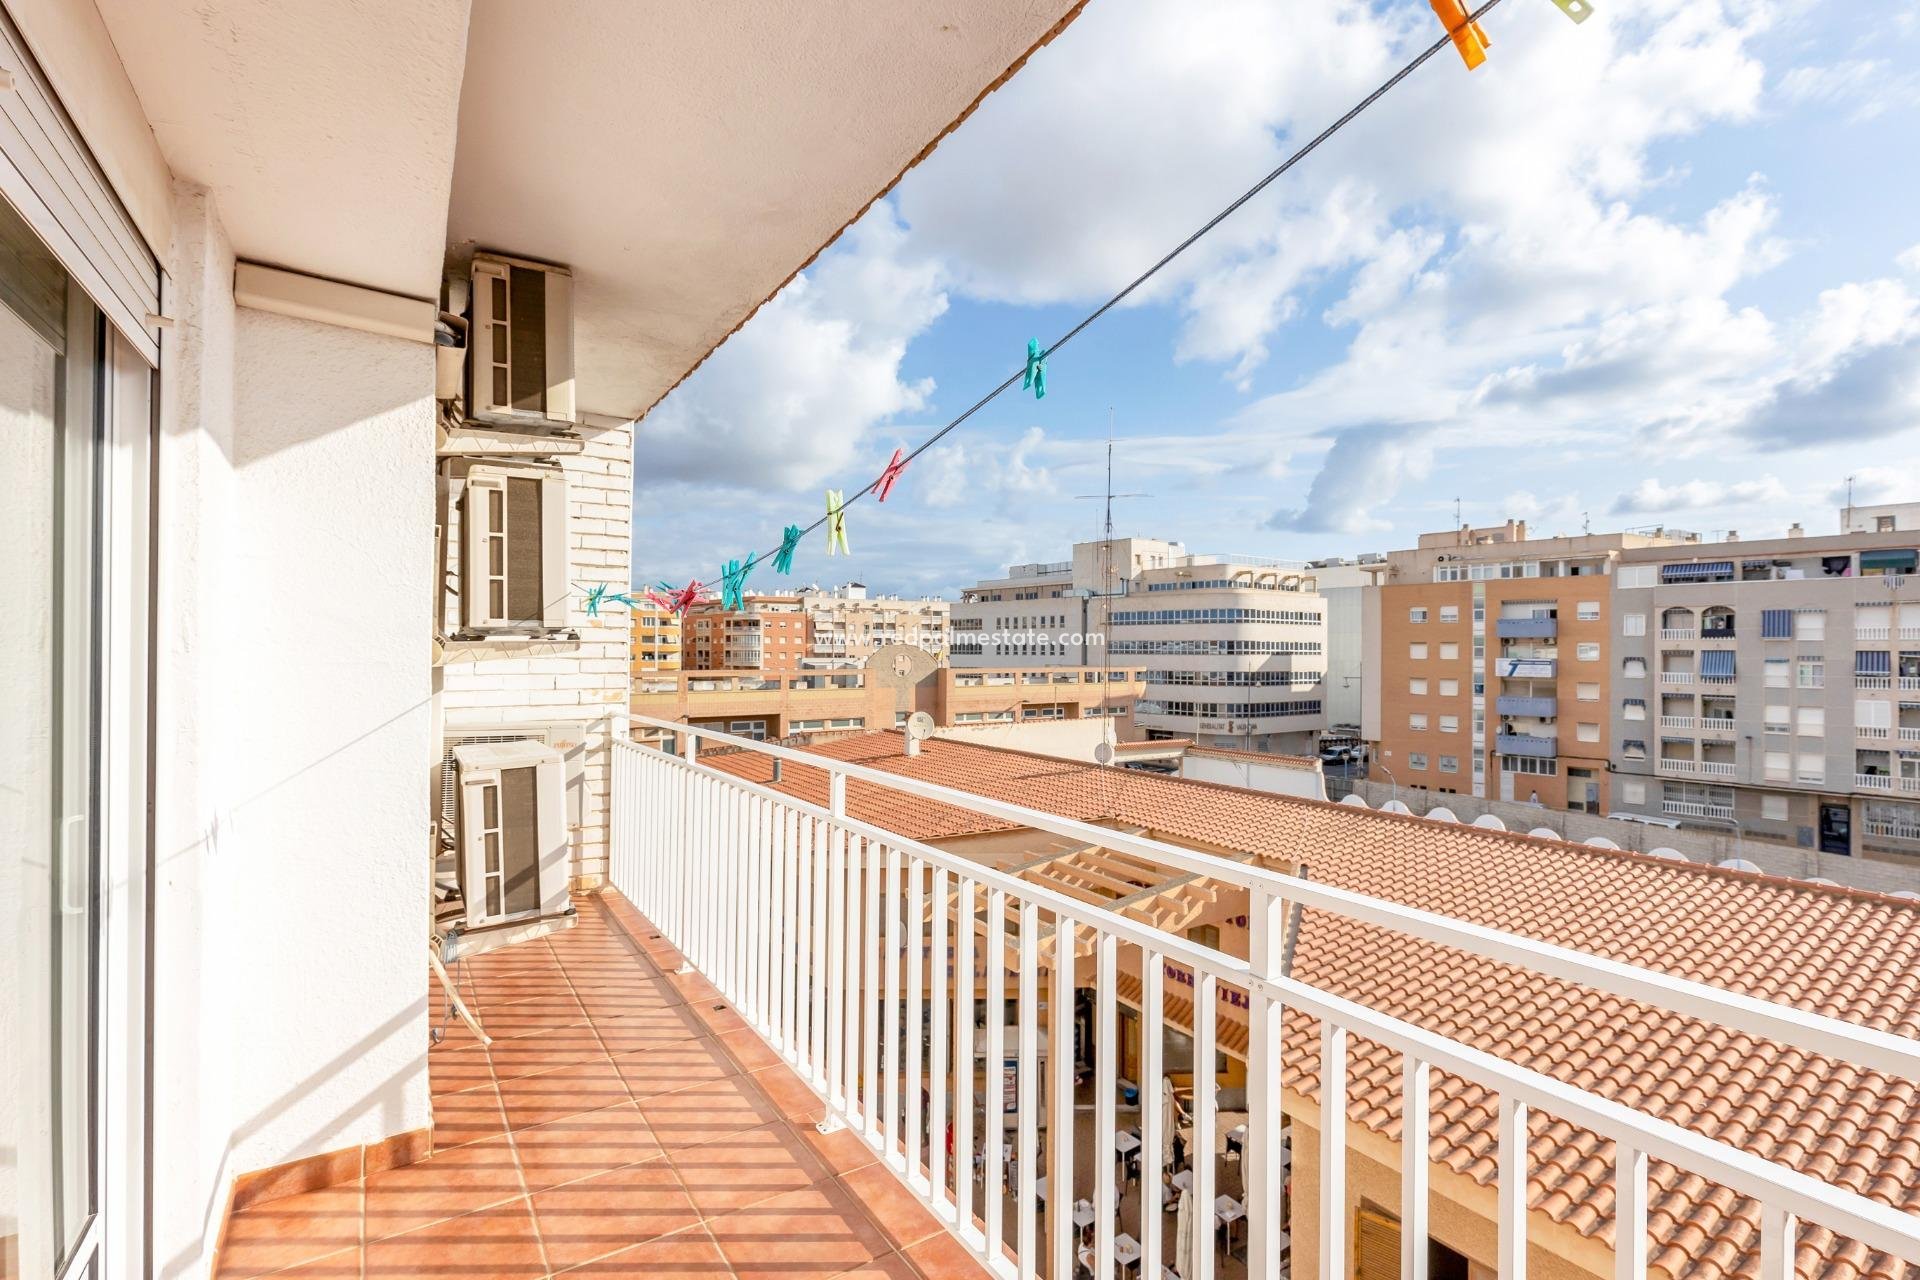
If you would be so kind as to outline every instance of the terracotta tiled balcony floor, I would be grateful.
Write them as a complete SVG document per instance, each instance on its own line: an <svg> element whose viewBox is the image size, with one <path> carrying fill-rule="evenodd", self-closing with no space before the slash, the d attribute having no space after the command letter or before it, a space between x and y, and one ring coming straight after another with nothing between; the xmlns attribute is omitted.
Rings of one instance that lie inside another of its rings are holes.
<svg viewBox="0 0 1920 1280"><path fill-rule="evenodd" d="M429 1159L345 1185L260 1203L232 1216L218 1263L222 1280L265 1275L317 1278L615 1276L759 1280L915 1280L985 1280L985 1273L851 1133L818 1134L819 1100L698 976L673 974L680 958L623 899L610 895L577 899L579 922L568 932L483 955L462 965L460 982L495 1043L483 1048L457 1020L429 1057L436 1148Z"/></svg>

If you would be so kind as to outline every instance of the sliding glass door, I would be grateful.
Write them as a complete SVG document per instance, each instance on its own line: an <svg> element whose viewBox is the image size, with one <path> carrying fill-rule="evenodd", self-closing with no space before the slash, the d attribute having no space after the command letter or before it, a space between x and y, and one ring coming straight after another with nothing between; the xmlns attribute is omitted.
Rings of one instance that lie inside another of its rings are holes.
<svg viewBox="0 0 1920 1280"><path fill-rule="evenodd" d="M110 865L126 865L104 838L110 803L103 764L103 689L109 526L103 492L108 476L112 401L130 384L107 377L119 350L98 310L8 204L0 200L0 725L0 1083L0 1277L86 1276L100 1271L107 1050L103 1030L109 964L124 967L130 958L107 947L104 923ZM124 1071L128 1046L115 1045Z"/></svg>

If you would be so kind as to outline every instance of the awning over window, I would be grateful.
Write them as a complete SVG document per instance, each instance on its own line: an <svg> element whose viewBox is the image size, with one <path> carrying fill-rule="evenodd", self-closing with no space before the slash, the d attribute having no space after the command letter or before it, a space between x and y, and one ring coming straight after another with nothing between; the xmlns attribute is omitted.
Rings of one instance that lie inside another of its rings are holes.
<svg viewBox="0 0 1920 1280"><path fill-rule="evenodd" d="M1629 707L1640 707L1644 708L1647 705L1645 699L1631 698L1623 699L1623 705Z"/></svg>
<svg viewBox="0 0 1920 1280"><path fill-rule="evenodd" d="M1860 567L1863 572L1874 570L1885 572L1912 573L1916 568L1916 561L1920 559L1920 554L1913 550L1873 550L1860 552Z"/></svg>
<svg viewBox="0 0 1920 1280"><path fill-rule="evenodd" d="M1889 651L1877 650L1861 650L1856 652L1856 675L1875 676L1887 676L1891 674L1891 655Z"/></svg>
<svg viewBox="0 0 1920 1280"><path fill-rule="evenodd" d="M1791 639L1793 628L1793 612L1788 609L1767 609L1762 611L1761 628L1762 639Z"/></svg>
<svg viewBox="0 0 1920 1280"><path fill-rule="evenodd" d="M1731 650L1703 651L1700 656L1700 674L1704 677L1729 678L1735 676L1735 653Z"/></svg>
<svg viewBox="0 0 1920 1280"><path fill-rule="evenodd" d="M1684 581L1724 575L1732 575L1734 564L1730 561L1717 561L1662 565L1660 570L1663 581Z"/></svg>

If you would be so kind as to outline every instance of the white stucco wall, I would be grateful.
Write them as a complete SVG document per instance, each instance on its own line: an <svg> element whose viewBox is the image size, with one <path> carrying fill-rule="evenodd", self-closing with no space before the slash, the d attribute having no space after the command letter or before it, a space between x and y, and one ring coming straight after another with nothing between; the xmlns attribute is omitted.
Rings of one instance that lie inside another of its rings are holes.
<svg viewBox="0 0 1920 1280"><path fill-rule="evenodd" d="M943 726L934 730L935 737L992 747L1012 749L1092 763L1099 743L1113 739L1115 727L1101 717L1080 719L1035 720Z"/></svg>
<svg viewBox="0 0 1920 1280"><path fill-rule="evenodd" d="M155 934L155 1260L160 1276L202 1275L234 1175L427 1125L425 933L431 562L432 351L423 345L233 307L231 252L206 197L184 188L176 199L172 307L176 319L163 386L159 543Z"/></svg>
<svg viewBox="0 0 1920 1280"><path fill-rule="evenodd" d="M1305 768L1289 765L1268 764L1242 757L1213 756L1190 751L1182 758L1179 776L1188 779L1234 786L1276 794L1312 799L1326 799L1323 777L1318 766Z"/></svg>

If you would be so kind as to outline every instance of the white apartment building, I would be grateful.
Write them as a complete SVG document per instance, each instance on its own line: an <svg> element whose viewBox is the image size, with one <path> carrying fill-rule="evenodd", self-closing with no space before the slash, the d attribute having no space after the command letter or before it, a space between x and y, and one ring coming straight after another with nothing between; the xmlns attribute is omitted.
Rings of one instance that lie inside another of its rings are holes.
<svg viewBox="0 0 1920 1280"><path fill-rule="evenodd" d="M1251 556L1189 555L1179 543L1130 538L1077 544L1071 561L1012 567L1007 577L969 587L954 612L954 665L1099 665L1109 660L1145 672L1145 692L1135 708L1137 722L1150 738L1189 738L1201 745L1283 753L1310 751L1325 726L1327 611L1306 566Z"/></svg>
<svg viewBox="0 0 1920 1280"><path fill-rule="evenodd" d="M808 651L799 664L808 670L862 667L878 648L890 645L909 645L939 657L947 651L950 602L932 597L871 596L863 583L849 583L829 588L809 587L798 593L808 622Z"/></svg>
<svg viewBox="0 0 1920 1280"><path fill-rule="evenodd" d="M1368 602L1377 596L1368 592L1383 580L1388 569L1385 556L1370 552L1353 561L1332 559L1309 562L1308 568L1326 605L1328 634L1326 640L1324 697L1329 728L1360 730L1364 719L1364 659Z"/></svg>

